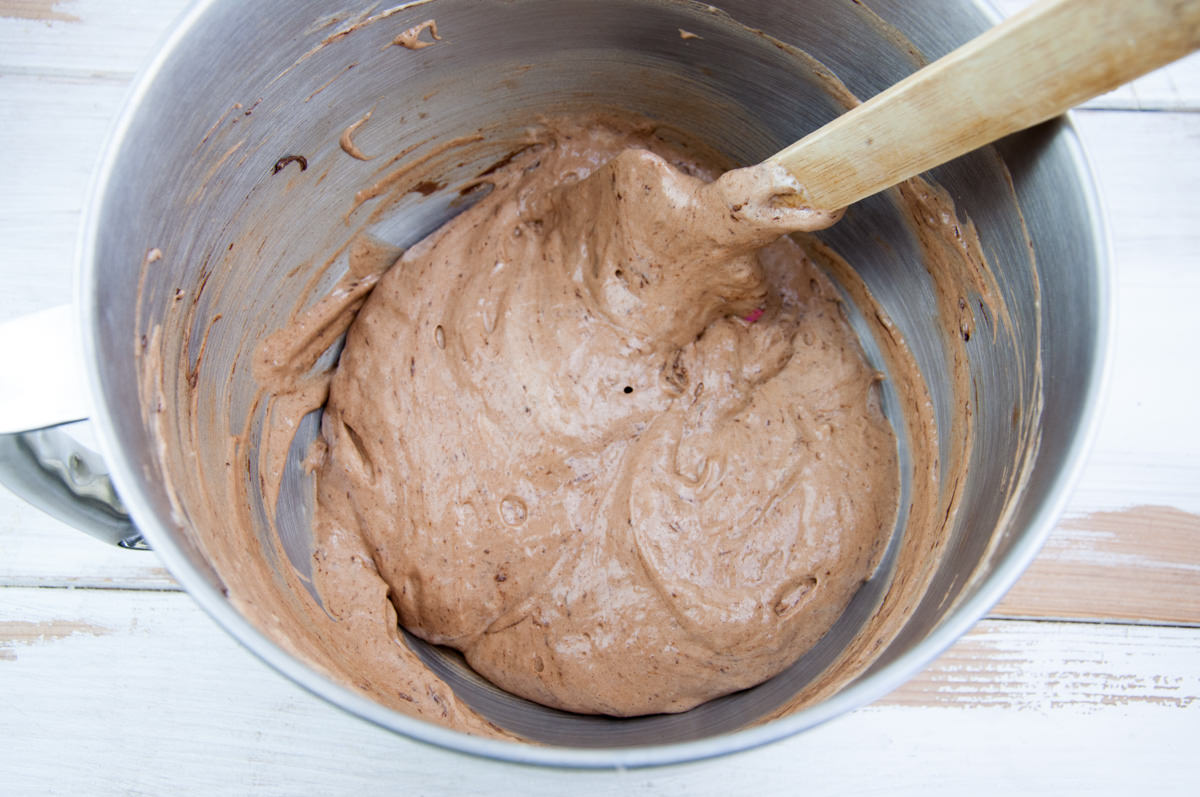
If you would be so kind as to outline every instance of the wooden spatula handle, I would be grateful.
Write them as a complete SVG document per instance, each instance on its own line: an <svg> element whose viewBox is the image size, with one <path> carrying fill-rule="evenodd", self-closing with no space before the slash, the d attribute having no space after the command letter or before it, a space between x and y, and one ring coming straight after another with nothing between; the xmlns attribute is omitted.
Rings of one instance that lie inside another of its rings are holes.
<svg viewBox="0 0 1200 797"><path fill-rule="evenodd" d="M825 209L841 208L1006 135L1038 123L1200 48L1200 0L1042 0L771 157L801 180L809 205Z"/></svg>

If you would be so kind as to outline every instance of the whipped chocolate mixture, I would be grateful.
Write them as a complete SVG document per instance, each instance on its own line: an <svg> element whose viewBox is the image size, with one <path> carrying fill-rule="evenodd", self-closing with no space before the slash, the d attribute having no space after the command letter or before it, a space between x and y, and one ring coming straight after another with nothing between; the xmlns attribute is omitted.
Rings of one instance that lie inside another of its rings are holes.
<svg viewBox="0 0 1200 797"><path fill-rule="evenodd" d="M811 235L780 233L825 226L833 217L790 207L796 187L786 176L746 169L723 177L674 130L628 123L550 123L526 129L510 119L486 131L358 147L355 136L398 119L386 101L353 109L324 153L309 153L312 169L280 171L234 205L212 205L258 152L246 130L273 117L251 114L261 99L227 109L199 141L197 158L179 174L195 218L211 211L231 220L200 254L148 241L137 290L139 397L154 450L145 475L162 483L181 546L259 632L330 680L391 709L478 736L524 738L473 711L401 636L400 621L422 637L462 648L474 667L505 688L552 705L618 715L677 709L764 679L796 658L828 628L875 564L896 517L896 443L877 406L879 388L840 315L844 293L877 349L906 455L903 524L873 586L886 586L831 662L756 723L813 705L870 669L924 599L957 523L978 414L966 349L983 337L1017 340L1017 332L974 229L943 190L916 178L888 193L916 244L938 306L928 326L952 395L942 424L910 345L852 266ZM474 198L492 184L490 196L405 254L368 234L414 196L445 187ZM1038 438L1041 380L1037 363L1013 417L1020 436L1010 482L997 487L1009 509L1020 494ZM316 23L320 40L267 85L302 79L299 66L409 6ZM323 234L294 246L275 223L314 197L313 190L344 196L346 213L305 219ZM298 475L308 413L325 406L325 429L303 462L320 477L311 564L305 480ZM385 48L390 57L421 57L438 33L431 22L404 28ZM799 50L750 30L809 69L846 108L857 102L829 71ZM511 149L521 154L462 183L464 168ZM358 69L354 59L307 93L306 103ZM351 322L354 326L334 379L331 355Z"/></svg>
<svg viewBox="0 0 1200 797"><path fill-rule="evenodd" d="M785 232L825 227L837 217L792 206L798 186L780 167L759 166L720 175L640 128L608 122L554 124L549 137L494 174L491 194L405 253L380 280L353 323L329 392L322 428L327 449L318 471L318 538L360 537L364 554L350 566L377 569L403 626L430 642L460 648L476 671L513 693L562 709L619 715L677 711L765 680L794 661L830 627L874 566L895 523L898 479L895 439L877 404L876 373L864 361L830 284ZM319 553L317 585L335 615L344 574Z"/></svg>

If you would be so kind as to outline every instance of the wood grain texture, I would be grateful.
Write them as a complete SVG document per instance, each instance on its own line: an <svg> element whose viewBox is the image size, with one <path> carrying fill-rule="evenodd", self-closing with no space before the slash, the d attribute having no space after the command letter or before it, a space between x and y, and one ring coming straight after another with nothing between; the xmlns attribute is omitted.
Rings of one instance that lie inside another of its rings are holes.
<svg viewBox="0 0 1200 797"><path fill-rule="evenodd" d="M1200 673L1193 663L1200 659L1200 634L1189 628L1158 629L1128 626L1069 623L1036 623L990 620L980 623L922 673L880 701L887 705L952 706L966 708L988 707L1048 711L1066 707L1089 709L1099 706L1139 704L1189 708L1200 701Z"/></svg>
<svg viewBox="0 0 1200 797"><path fill-rule="evenodd" d="M1037 559L992 613L1007 616L1085 618L1200 625L1200 516L1168 506L1140 506L1118 511L1098 512L1062 520Z"/></svg>
<svg viewBox="0 0 1200 797"><path fill-rule="evenodd" d="M80 22L79 17L58 9L64 0L0 0L0 18L23 19L39 20L45 22Z"/></svg>
<svg viewBox="0 0 1200 797"><path fill-rule="evenodd" d="M1082 107L1093 109L1122 110L1189 111L1200 110L1200 52L1155 71L1085 103ZM1033 0L992 0L993 4L1003 16L1012 16L1032 4Z"/></svg>
<svg viewBox="0 0 1200 797"><path fill-rule="evenodd" d="M177 583L152 552L119 549L94 539L53 519L0 488L0 587L27 587L79 589L179 590ZM0 620L10 616L0 608ZM0 592L0 604L4 593Z"/></svg>
<svg viewBox="0 0 1200 797"><path fill-rule="evenodd" d="M0 65L0 171L5 185L20 186L20 191L5 191L0 198L0 240L3 244L4 301L0 303L0 321L65 302L71 299L76 237L89 180L101 152L106 132L127 89L127 81L75 76L8 75ZM0 62L6 55L6 43L0 42Z"/></svg>
<svg viewBox="0 0 1200 797"><path fill-rule="evenodd" d="M99 77L129 79L140 69L170 24L187 7L187 0L156 0L152 2L121 2L114 0L62 0L56 3L45 0L33 0L31 7L44 8L76 19L33 18L0 12L0 74L35 74L56 76ZM13 9L26 3L9 1L8 5Z"/></svg>
<svg viewBox="0 0 1200 797"><path fill-rule="evenodd" d="M1200 763L1190 752L1200 714L1200 690L1195 665L1200 638L1189 630L1004 621L982 623L916 681L883 701L792 739L727 759L633 772L560 772L502 765L418 745L345 715L276 675L225 635L184 594L7 589L1 597L24 623L7 639L0 625L0 670L4 707L0 714L0 762L7 794L46 793L47 751L58 751L52 771L54 792L96 794L233 793L278 794L561 794L565 789L588 794L795 794L799 784L811 793L954 794L989 792L1030 794L1113 793L1136 787L1154 793L1180 793L1200 775Z"/></svg>

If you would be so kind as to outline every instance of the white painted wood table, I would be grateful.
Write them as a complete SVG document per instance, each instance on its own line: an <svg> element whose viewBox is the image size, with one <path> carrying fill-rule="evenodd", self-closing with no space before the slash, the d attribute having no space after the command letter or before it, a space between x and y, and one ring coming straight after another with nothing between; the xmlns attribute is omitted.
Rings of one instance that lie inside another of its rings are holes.
<svg viewBox="0 0 1200 797"><path fill-rule="evenodd" d="M1076 118L1097 171L1114 236L1119 306L1113 383L1096 447L1064 518L1034 566L997 610L916 680L880 702L789 740L755 751L692 765L631 772L559 772L504 765L422 746L352 718L294 687L232 641L176 585L152 554L113 550L51 520L0 489L0 793L506 793L690 794L767 793L1200 793L1200 428L1195 411L1200 375L1200 59L1193 57L1089 104ZM0 322L71 298L73 246L86 184L109 122L134 72L185 0L0 0ZM1001 7L1010 14L1027 0L1006 0Z"/></svg>

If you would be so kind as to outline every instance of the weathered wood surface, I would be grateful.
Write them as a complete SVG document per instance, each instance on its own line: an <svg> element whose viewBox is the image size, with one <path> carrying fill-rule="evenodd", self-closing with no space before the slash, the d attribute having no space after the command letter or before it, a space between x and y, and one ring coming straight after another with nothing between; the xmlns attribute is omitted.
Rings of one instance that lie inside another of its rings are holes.
<svg viewBox="0 0 1200 797"><path fill-rule="evenodd" d="M825 793L946 794L1186 793L1200 775L1193 749L1200 712L1200 636L1194 629L1022 621L984 621L928 671L887 699L790 740L716 761L653 770L611 773L569 773L495 764L411 743L342 713L287 682L232 641L182 593L11 588L1 592L6 619L0 621L0 734L5 793L162 794L166 793L461 794L663 793L696 795Z"/></svg>
<svg viewBox="0 0 1200 797"><path fill-rule="evenodd" d="M563 793L792 793L800 788L845 793L1193 793L1200 767L1193 750L1200 716L1200 428L1192 412L1200 386L1195 349L1200 323L1200 59L1194 56L1096 100L1076 115L1110 218L1117 272L1118 312L1112 383L1094 449L1064 517L1034 565L992 614L920 676L882 701L792 740L717 761L645 772L565 773L499 765L417 745L345 715L293 686L241 649L180 592L153 555L113 550L53 521L0 489L0 793L373 793ZM0 320L70 300L74 241L89 174L129 80L184 2L180 0L0 0L0 238ZM1003 0L1005 14L1027 4L1024 0Z"/></svg>

